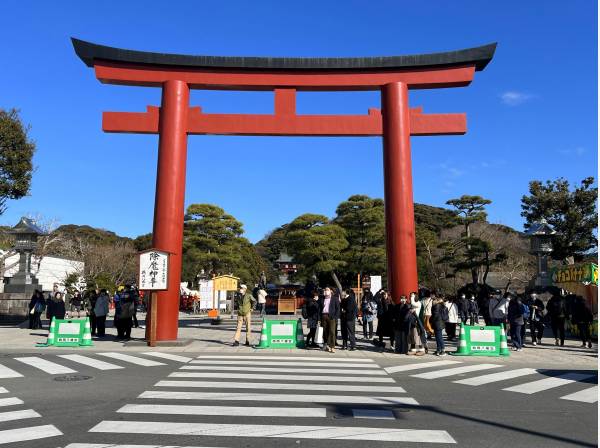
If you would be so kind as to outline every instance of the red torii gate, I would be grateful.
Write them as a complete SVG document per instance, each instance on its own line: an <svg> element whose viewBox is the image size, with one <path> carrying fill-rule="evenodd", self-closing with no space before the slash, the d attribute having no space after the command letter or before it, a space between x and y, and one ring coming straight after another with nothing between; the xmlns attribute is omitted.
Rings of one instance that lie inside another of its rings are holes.
<svg viewBox="0 0 600 448"><path fill-rule="evenodd" d="M162 107L149 106L143 113L103 112L103 128L104 132L159 133L159 146L153 236L153 246L171 253L168 291L158 293L157 341L177 339L180 277L181 273L187 143L187 134L318 136L383 136L384 177L388 287L394 300L418 289L410 140L411 135L456 135L466 133L466 114L424 114L421 108L409 109L408 90L466 86L472 81L475 71L483 70L493 57L497 44L450 52L404 56L361 58L274 58L194 56L133 51L98 45L72 38L75 51L86 65L95 69L96 76L102 83L162 88ZM355 91L359 90L381 90L382 110L370 108L367 115L296 115L296 91ZM189 107L189 89L274 91L274 114L204 114L200 107Z"/></svg>

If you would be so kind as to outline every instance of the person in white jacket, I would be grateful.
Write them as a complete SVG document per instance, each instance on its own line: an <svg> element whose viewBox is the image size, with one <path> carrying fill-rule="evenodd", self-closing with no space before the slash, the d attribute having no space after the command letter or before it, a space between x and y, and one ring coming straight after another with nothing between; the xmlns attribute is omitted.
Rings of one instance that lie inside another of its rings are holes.
<svg viewBox="0 0 600 448"><path fill-rule="evenodd" d="M453 341L456 337L456 328L459 318L458 307L454 298L448 298L444 305L445 305L448 310L448 320L445 324L445 328L447 336L449 341Z"/></svg>
<svg viewBox="0 0 600 448"><path fill-rule="evenodd" d="M503 295L499 294L495 295L489 300L489 312L492 322L492 326L498 326L502 324L507 324L507 319L508 307L510 300L511 296L508 292Z"/></svg>

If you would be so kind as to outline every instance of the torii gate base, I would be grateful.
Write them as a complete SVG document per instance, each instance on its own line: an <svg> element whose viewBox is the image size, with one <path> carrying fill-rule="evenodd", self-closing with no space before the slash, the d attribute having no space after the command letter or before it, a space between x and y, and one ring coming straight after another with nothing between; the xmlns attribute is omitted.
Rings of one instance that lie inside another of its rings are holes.
<svg viewBox="0 0 600 448"><path fill-rule="evenodd" d="M104 112L103 117L103 131L111 132L159 133L159 146L153 236L153 247L171 253L168 291L158 293L157 341L177 340L182 251L186 168L187 134L255 135L383 136L383 150L388 288L394 300L418 289L410 140L411 135L465 134L466 118L464 114L423 114L421 109L409 109L408 89L417 89L466 86L471 82L476 70L483 70L493 56L496 44L454 52L381 58L321 59L283 58L238 58L171 55L124 50L97 45L73 39L76 54L89 66L95 69L97 78L104 83L162 87L162 103L160 108L150 106L145 113ZM296 115L296 90L381 90L382 111L370 109L368 115ZM273 115L222 114L204 114L199 107L189 107L189 88L236 90L274 90L275 111Z"/></svg>

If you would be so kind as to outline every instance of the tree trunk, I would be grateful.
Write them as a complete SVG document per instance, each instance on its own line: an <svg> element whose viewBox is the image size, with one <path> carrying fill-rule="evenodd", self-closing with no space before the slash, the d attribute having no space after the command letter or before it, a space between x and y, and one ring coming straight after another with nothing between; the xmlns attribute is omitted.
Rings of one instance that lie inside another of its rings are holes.
<svg viewBox="0 0 600 448"><path fill-rule="evenodd" d="M331 274L334 281L339 291L339 292L341 296L342 290L343 292L342 286L335 272L332 271Z"/></svg>

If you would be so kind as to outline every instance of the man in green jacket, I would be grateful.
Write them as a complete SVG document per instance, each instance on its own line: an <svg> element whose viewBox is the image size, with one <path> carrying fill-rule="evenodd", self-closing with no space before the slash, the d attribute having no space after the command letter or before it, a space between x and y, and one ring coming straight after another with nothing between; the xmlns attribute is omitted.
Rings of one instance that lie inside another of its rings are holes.
<svg viewBox="0 0 600 448"><path fill-rule="evenodd" d="M251 314L256 304L256 300L247 290L247 285L241 284L238 291L235 296L235 303L237 306L238 311L237 318L237 326L233 346L239 346L239 341L241 334L242 324L245 323L246 329L246 340L245 345L250 347L251 327Z"/></svg>

